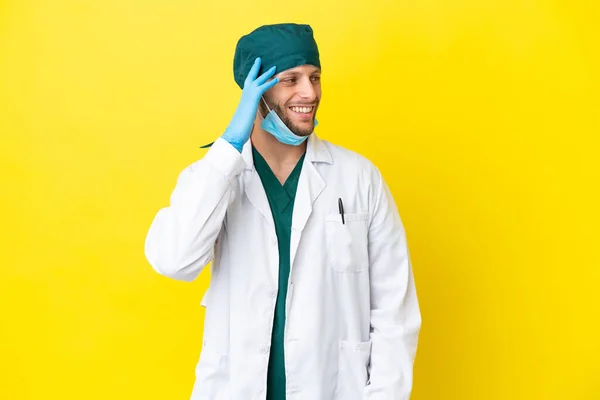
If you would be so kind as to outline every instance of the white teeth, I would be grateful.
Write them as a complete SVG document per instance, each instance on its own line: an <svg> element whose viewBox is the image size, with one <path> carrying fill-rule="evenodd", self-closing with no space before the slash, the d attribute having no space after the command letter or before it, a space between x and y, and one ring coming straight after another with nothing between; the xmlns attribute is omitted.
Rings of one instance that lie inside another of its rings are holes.
<svg viewBox="0 0 600 400"><path fill-rule="evenodd" d="M311 112L313 107L291 107L292 111L300 113L307 113Z"/></svg>

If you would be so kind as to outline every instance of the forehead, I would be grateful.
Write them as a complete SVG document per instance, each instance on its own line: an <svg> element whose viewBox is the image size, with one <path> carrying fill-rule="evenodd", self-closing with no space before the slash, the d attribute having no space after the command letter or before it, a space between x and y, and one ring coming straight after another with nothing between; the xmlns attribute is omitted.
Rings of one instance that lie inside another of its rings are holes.
<svg viewBox="0 0 600 400"><path fill-rule="evenodd" d="M308 65L304 65L288 69L279 73L275 76L299 75L311 75L315 73L319 73L321 72L320 68L316 67L317 66L310 65L306 64Z"/></svg>

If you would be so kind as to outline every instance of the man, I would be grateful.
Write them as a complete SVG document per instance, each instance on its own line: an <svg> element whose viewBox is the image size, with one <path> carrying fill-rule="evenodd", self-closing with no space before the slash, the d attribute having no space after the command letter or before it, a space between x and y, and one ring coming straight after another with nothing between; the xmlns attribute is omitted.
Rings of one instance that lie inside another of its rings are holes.
<svg viewBox="0 0 600 400"><path fill-rule="evenodd" d="M378 169L364 157L318 138L313 131L321 96L319 52L310 25L279 24L260 27L239 40L234 57L234 77L242 90L241 100L227 129L212 145L204 157L183 170L174 189L169 206L159 210L149 230L145 246L146 257L157 272L172 278L192 282L207 264L211 263L211 282L203 303L206 307L203 347L196 371L192 400L250 399L299 400L409 399L412 386L412 372L421 321L404 229L392 197Z"/></svg>

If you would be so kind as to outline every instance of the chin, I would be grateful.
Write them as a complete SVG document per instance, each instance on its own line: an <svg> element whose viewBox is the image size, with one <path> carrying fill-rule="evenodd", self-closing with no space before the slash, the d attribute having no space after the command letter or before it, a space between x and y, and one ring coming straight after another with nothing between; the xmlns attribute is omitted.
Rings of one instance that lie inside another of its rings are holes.
<svg viewBox="0 0 600 400"><path fill-rule="evenodd" d="M293 129L292 132L298 136L308 136L313 133L314 129L314 125L313 124L313 128L309 130L307 129Z"/></svg>
<svg viewBox="0 0 600 400"><path fill-rule="evenodd" d="M292 132L298 136L308 136L313 133L315 127L314 118L309 121L295 121L293 117L286 113L284 118L281 119L288 127Z"/></svg>
<svg viewBox="0 0 600 400"><path fill-rule="evenodd" d="M308 136L312 133L313 133L315 127L314 122L313 120L310 124L305 123L305 124L298 125L294 124L292 131L294 133L299 136Z"/></svg>

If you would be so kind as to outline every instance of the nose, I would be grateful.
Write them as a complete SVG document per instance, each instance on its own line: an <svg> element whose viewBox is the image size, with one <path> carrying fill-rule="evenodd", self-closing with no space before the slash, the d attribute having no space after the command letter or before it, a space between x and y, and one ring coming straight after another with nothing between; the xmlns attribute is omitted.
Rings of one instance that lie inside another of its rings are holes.
<svg viewBox="0 0 600 400"><path fill-rule="evenodd" d="M309 100L312 100L316 98L316 90L310 78L306 77L301 80L301 81L298 85L298 94L301 98Z"/></svg>

